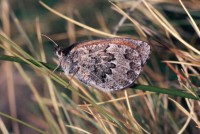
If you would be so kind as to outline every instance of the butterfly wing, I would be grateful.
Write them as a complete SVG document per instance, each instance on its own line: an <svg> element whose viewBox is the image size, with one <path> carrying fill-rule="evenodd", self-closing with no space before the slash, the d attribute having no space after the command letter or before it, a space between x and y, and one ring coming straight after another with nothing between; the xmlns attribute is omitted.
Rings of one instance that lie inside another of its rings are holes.
<svg viewBox="0 0 200 134"><path fill-rule="evenodd" d="M106 92L111 91L120 90L134 84L135 81L139 75L142 70L142 66L147 62L145 61L149 58L150 52L150 46L145 42L124 38L113 38L109 39L106 39L83 42L77 45L70 52L72 64L69 71L71 70L78 70L75 72L71 71L72 76L73 75L82 82L87 85L90 85L99 89Z"/></svg>

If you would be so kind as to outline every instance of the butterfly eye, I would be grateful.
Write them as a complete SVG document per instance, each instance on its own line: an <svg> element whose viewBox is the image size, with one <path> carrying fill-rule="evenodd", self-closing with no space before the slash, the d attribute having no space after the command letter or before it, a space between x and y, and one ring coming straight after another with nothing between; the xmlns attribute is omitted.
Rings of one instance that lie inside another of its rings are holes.
<svg viewBox="0 0 200 134"><path fill-rule="evenodd" d="M63 54L61 49L60 49L56 51L56 55L59 57L62 57L63 55Z"/></svg>

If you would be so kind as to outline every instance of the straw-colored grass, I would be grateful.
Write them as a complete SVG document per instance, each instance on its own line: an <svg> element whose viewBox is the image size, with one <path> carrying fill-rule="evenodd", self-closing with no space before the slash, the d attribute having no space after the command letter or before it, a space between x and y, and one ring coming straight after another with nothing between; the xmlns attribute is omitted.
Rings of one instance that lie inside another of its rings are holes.
<svg viewBox="0 0 200 134"><path fill-rule="evenodd" d="M0 80L1 87L0 90L0 133L13 133L17 134L26 133L48 133L52 134L83 133L106 133L110 134L125 133L198 133L200 128L199 113L200 109L199 96L200 77L199 73L200 62L199 31L197 17L199 17L200 7L200 3L198 0L188 1L167 1L163 0L151 1L142 0L136 1L107 1L89 0L77 2L73 1L47 3L40 1L34 4L24 3L13 8L13 4L5 0L0 4L1 14L1 22L0 45L2 54L0 56L1 61ZM63 75L62 71L51 72L56 65L53 50L53 45L47 45L47 40L40 35L43 33L47 35L58 43L66 45L74 42L88 39L118 37L129 37L146 41L151 45L152 49L151 57L137 81L137 85L124 90L112 93L105 93L90 87L85 86L73 78L69 78ZM104 5L103 9L97 7ZM26 7L30 7L31 11ZM180 23L184 21L184 25Z"/></svg>

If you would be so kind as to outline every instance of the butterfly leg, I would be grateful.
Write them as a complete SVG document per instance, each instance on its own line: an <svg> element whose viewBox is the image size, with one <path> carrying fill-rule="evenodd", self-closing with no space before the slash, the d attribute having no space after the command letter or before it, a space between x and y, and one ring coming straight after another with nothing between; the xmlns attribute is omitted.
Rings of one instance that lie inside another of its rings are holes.
<svg viewBox="0 0 200 134"><path fill-rule="evenodd" d="M76 71L69 77L69 81L67 87L66 85L66 89L71 83L72 78L73 79L75 75L79 70L81 68L78 67Z"/></svg>

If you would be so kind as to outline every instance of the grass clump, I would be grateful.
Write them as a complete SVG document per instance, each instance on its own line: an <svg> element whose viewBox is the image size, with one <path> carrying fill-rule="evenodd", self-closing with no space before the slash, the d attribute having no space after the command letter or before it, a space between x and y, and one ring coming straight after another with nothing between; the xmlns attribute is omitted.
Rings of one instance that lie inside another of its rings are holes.
<svg viewBox="0 0 200 134"><path fill-rule="evenodd" d="M101 133L197 133L200 127L199 118L199 74L200 53L198 44L199 42L199 34L198 21L200 9L198 5L199 1L147 1L143 0L139 1L116 1L111 2L105 1L92 1L88 0L81 4L76 2L63 2L48 3L32 1L32 4L25 2L21 4L4 1L1 5L2 14L1 21L1 52L5 54L0 55L1 63L1 75L6 77L1 77L0 81L2 86L0 90L1 106L0 131L4 133L64 133L92 133L96 132ZM148 41L153 48L151 57L138 80L138 84L132 88L114 93L104 93L92 88L85 87L73 79L68 80L63 74L59 75L52 71L55 67L52 45L46 45L48 41L41 39L41 33L47 34L55 41L63 46L78 41L89 39L116 37L128 37ZM15 8L9 8L16 4ZM103 4L107 8L101 8Z"/></svg>

